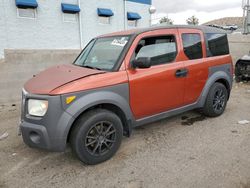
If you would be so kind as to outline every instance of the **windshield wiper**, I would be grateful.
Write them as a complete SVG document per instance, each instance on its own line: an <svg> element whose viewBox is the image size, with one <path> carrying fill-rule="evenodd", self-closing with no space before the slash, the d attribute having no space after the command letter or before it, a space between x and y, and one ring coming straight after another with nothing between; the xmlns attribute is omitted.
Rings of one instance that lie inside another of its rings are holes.
<svg viewBox="0 0 250 188"><path fill-rule="evenodd" d="M82 67L88 68L96 70L103 70L97 67L93 67L88 65L83 65Z"/></svg>

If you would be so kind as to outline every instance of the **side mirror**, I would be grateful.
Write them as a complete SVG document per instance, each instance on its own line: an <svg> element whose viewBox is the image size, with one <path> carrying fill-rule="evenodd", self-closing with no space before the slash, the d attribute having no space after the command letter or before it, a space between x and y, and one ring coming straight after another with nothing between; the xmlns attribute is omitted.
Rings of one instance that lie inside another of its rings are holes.
<svg viewBox="0 0 250 188"><path fill-rule="evenodd" d="M149 57L139 57L132 61L132 68L142 68L140 69L150 68L151 66L151 58Z"/></svg>

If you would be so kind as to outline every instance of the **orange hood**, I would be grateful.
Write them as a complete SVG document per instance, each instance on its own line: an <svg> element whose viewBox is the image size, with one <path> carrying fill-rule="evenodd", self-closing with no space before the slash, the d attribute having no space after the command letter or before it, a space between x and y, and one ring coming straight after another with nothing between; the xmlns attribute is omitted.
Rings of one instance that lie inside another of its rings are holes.
<svg viewBox="0 0 250 188"><path fill-rule="evenodd" d="M91 69L86 68L73 65L58 65L45 70L38 74L28 81L26 83L23 88L28 92L34 94L40 94L49 95L52 91L61 86L73 81L89 76L97 74L104 73L104 71L97 70Z"/></svg>

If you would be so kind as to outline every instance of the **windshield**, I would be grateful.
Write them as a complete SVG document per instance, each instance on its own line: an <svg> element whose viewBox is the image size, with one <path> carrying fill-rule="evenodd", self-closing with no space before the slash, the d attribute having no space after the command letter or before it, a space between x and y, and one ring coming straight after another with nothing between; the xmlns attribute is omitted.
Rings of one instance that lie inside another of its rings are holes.
<svg viewBox="0 0 250 188"><path fill-rule="evenodd" d="M119 58L129 39L129 37L127 36L115 36L117 37L113 37L99 38L91 41L87 46L82 52L75 62L74 64L80 66L94 69L111 71L113 69L117 62Z"/></svg>

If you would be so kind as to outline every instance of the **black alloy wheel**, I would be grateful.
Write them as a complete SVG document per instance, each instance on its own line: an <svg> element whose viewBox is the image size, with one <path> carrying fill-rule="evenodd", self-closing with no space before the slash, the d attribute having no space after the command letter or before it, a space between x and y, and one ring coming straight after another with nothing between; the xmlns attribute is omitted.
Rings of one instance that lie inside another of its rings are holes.
<svg viewBox="0 0 250 188"><path fill-rule="evenodd" d="M101 121L97 123L89 130L85 139L85 147L87 147L88 152L92 155L98 156L103 155L109 151L113 146L116 141L116 131L112 123L110 122L105 121Z"/></svg>
<svg viewBox="0 0 250 188"><path fill-rule="evenodd" d="M223 83L215 82L211 87L209 91L206 99L205 104L203 108L203 112L206 116L211 117L216 117L222 115L225 110L227 104L229 93L229 92Z"/></svg>
<svg viewBox="0 0 250 188"><path fill-rule="evenodd" d="M226 103L226 94L225 94L223 89L222 88L218 88L215 92L214 98L213 101L213 105L214 111L218 112L222 112L221 111L224 107Z"/></svg>
<svg viewBox="0 0 250 188"><path fill-rule="evenodd" d="M101 109L94 109L85 113L79 117L70 133L70 143L73 151L78 158L83 162L87 164L94 165L105 161L109 159L116 153L119 148L121 144L123 133L123 126L120 118L114 113L108 110L99 108Z"/></svg>

